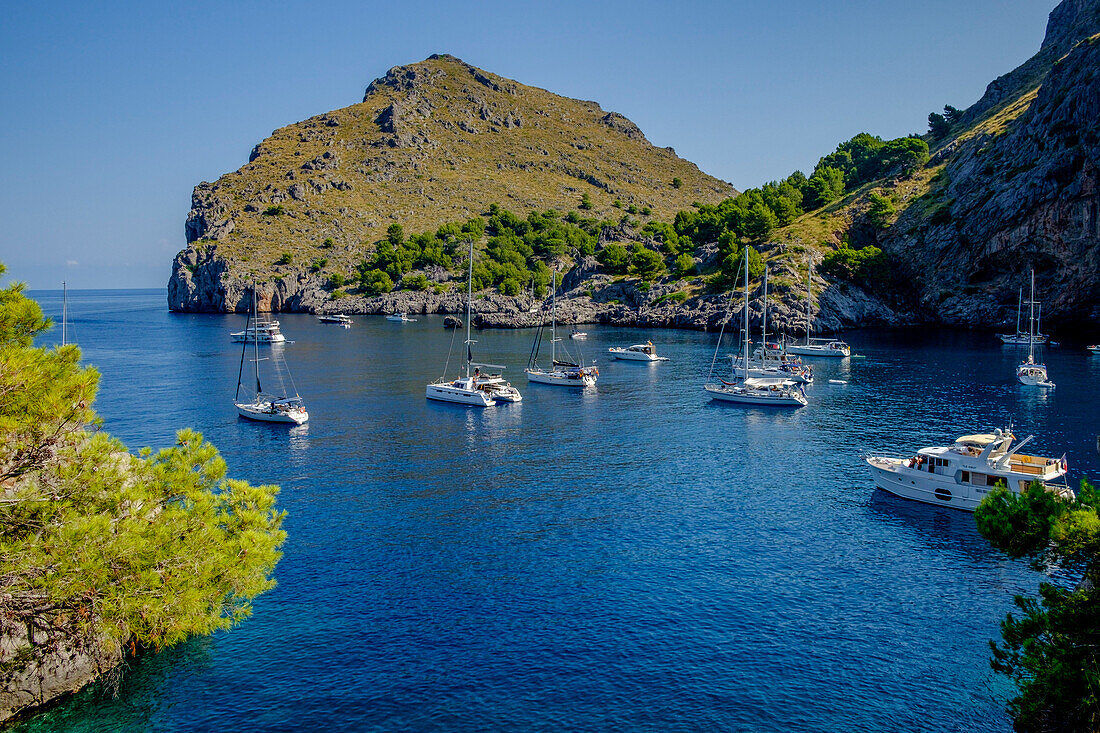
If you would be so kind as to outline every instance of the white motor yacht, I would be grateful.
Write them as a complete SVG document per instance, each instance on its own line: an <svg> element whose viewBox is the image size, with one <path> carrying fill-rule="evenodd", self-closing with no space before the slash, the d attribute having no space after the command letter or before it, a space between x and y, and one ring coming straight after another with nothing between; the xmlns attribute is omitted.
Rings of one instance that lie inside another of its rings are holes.
<svg viewBox="0 0 1100 733"><path fill-rule="evenodd" d="M418 319L409 318L406 313L401 312L385 316L387 321L407 323L408 322L414 322Z"/></svg>
<svg viewBox="0 0 1100 733"><path fill-rule="evenodd" d="M286 339L279 329L279 322L275 320L257 320L257 322L247 326L245 330L231 333L233 342L246 343L254 342L265 344L285 343Z"/></svg>
<svg viewBox="0 0 1100 733"><path fill-rule="evenodd" d="M667 358L658 356L651 341L648 341L644 344L636 344L625 348L621 347L612 347L607 350L614 358L623 360L644 361L648 362L667 361Z"/></svg>
<svg viewBox="0 0 1100 733"><path fill-rule="evenodd" d="M1100 344L1095 345L1089 345L1086 347L1089 352L1094 355L1100 355Z"/></svg>
<svg viewBox="0 0 1100 733"><path fill-rule="evenodd" d="M1053 459L1021 454L1019 450L1035 436L1030 436L1013 446L1015 438L1010 427L993 433L961 436L951 446L921 448L915 456L907 458L869 456L865 459L879 488L904 498L951 507L972 512L995 485L1002 484L1017 494L1033 481L1039 481L1046 489L1066 498L1073 498L1073 493L1064 479L1068 466L1065 458Z"/></svg>
<svg viewBox="0 0 1100 733"><path fill-rule="evenodd" d="M325 324L350 325L354 322L348 315L342 314L323 314L318 316L318 321Z"/></svg>

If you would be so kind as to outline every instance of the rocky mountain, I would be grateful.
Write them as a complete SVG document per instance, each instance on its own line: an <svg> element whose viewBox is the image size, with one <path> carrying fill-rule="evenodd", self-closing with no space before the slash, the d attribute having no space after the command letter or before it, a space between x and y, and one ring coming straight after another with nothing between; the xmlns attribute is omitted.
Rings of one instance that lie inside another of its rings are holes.
<svg viewBox="0 0 1100 733"><path fill-rule="evenodd" d="M736 193L730 185L705 174L669 148L655 148L633 122L592 102L571 99L491 74L448 55L435 55L420 63L396 67L368 86L362 102L282 128L254 147L247 164L213 182L196 185L185 229L189 247L177 256L169 285L171 310L230 311L243 306L245 282L256 279L276 308L300 308L332 273L349 274L396 222L408 232L433 231L441 225L478 216L493 202L524 215L530 210L576 210L585 201L589 215L619 220L628 209L667 219L696 201L713 203Z"/></svg>
<svg viewBox="0 0 1100 733"><path fill-rule="evenodd" d="M168 290L172 310L229 311L245 307L249 280L255 278L263 307L275 310L426 313L460 311L459 271L425 270L432 287L409 290L401 282L388 292L333 288L332 272L354 273L394 222L413 232L480 215L494 201L523 215L550 208L576 215L584 197L598 223L596 251L545 259L567 272L559 305L564 320L709 328L720 322L727 300L718 274L730 231L693 232L693 265L701 275L687 276L672 265L678 251L664 246L652 224L671 227L676 212L721 201L737 193L667 150L652 147L633 123L590 102L577 102L494 76L446 55L392 70L369 86L363 103L280 129L256 148L248 165L196 190L187 224L188 247L176 257ZM1097 191L1100 149L1100 0L1065 0L1051 12L1044 42L1035 57L991 83L980 100L923 137L930 153L916 166L887 166L879 179L849 181L838 197L756 234L733 233L771 265L774 298L769 319L790 333L803 331L806 261L814 261L813 302L815 331L879 324L941 323L988 329L1014 323L1017 292L1035 266L1045 325L1100 327L1100 198ZM533 288L514 296L487 290L478 309L483 325L522 326L541 320ZM602 266L591 255L617 243L651 249L665 257L665 276L629 276ZM829 263L842 253L883 251L890 273L858 278Z"/></svg>

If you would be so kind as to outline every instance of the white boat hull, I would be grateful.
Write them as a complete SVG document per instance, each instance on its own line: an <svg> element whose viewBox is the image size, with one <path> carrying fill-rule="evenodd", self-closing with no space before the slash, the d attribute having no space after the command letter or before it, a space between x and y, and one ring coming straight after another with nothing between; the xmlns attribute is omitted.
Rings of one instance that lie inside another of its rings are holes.
<svg viewBox="0 0 1100 733"><path fill-rule="evenodd" d="M303 424L308 420L308 412L304 410L280 411L271 411L268 404L242 403L234 403L240 416L252 420L276 423Z"/></svg>
<svg viewBox="0 0 1100 733"><path fill-rule="evenodd" d="M272 334L267 334L261 333L258 338L250 335L246 336L243 332L231 334L233 342L240 343L251 343L257 341L261 344L282 343L286 341L285 337L282 333Z"/></svg>
<svg viewBox="0 0 1100 733"><path fill-rule="evenodd" d="M834 349L822 346L806 345L788 345L785 353L803 356L829 357L836 358L844 358L850 356L850 349Z"/></svg>
<svg viewBox="0 0 1100 733"><path fill-rule="evenodd" d="M1052 388L1056 385L1049 380L1046 369L1033 365L1022 365L1017 371L1016 375L1020 384L1027 386L1036 386L1048 388Z"/></svg>
<svg viewBox="0 0 1100 733"><path fill-rule="evenodd" d="M529 382L535 383L578 388L583 388L595 385L596 381L594 376L587 374L580 375L579 377L572 377L564 372L547 372L539 370L526 369L525 371Z"/></svg>
<svg viewBox="0 0 1100 733"><path fill-rule="evenodd" d="M807 405L807 400L800 393L789 391L777 391L773 392L769 390L744 389L736 386L714 385L709 384L704 386L705 391L714 399L731 403L760 406L793 407L801 407Z"/></svg>
<svg viewBox="0 0 1100 733"><path fill-rule="evenodd" d="M928 473L904 468L906 460L877 457L870 457L866 459L877 487L902 498L973 512L984 497L992 488L957 483L953 476Z"/></svg>
<svg viewBox="0 0 1100 733"><path fill-rule="evenodd" d="M620 349L609 349L609 353L616 359L637 361L654 362L662 360L656 354L648 354Z"/></svg>
<svg viewBox="0 0 1100 733"><path fill-rule="evenodd" d="M431 384L426 386L426 397L429 399L478 407L487 407L492 406L497 403L483 391L478 389L470 389L462 387L456 387L449 383Z"/></svg>

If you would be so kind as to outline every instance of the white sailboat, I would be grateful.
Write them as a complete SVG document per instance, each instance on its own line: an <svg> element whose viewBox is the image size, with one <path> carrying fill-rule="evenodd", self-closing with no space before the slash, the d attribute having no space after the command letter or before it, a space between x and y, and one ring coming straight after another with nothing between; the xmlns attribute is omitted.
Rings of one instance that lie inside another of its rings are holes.
<svg viewBox="0 0 1100 733"><path fill-rule="evenodd" d="M813 383L812 367L804 366L798 357L790 357L782 353L780 344L769 344L767 340L768 291L769 269L766 264L764 280L762 333L762 345L753 351L753 355L746 364L743 358L739 361L737 354L732 357L732 372L735 377L746 378L788 379L799 384Z"/></svg>
<svg viewBox="0 0 1100 733"><path fill-rule="evenodd" d="M295 389L294 396L289 396L282 379L282 370L285 369L289 377L289 371L282 359L281 345L274 344L269 358L275 366L282 393L281 397L265 392L261 386L259 366L260 359L258 347L261 340L254 339L242 339L242 354L237 387L234 403L239 415L248 419L267 422L301 424L305 423L309 417L302 400ZM254 345L254 370L255 390L252 400L248 402L241 401L243 367L249 341ZM250 321L256 312L255 288L253 288L253 299L252 310L249 316ZM243 333L249 333L249 321L246 321L246 329ZM291 385L293 389L293 381L291 377Z"/></svg>
<svg viewBox="0 0 1100 733"><path fill-rule="evenodd" d="M1017 367L1016 374L1017 380L1022 384L1028 386L1037 386L1051 388L1056 385L1049 380L1046 365L1035 361L1035 334L1036 330L1034 293L1035 283L1034 269L1031 269L1031 290L1029 318L1029 353L1027 359Z"/></svg>
<svg viewBox="0 0 1100 733"><path fill-rule="evenodd" d="M720 379L721 384L706 383L703 388L713 399L738 404L761 406L801 407L807 404L803 389L791 380L783 378L763 378L745 377L739 382L727 382ZM749 370L748 359L750 342L749 337L749 296L748 257L745 256L745 291L743 341L743 367L746 374ZM721 332L715 354L715 360L721 344L722 334ZM712 359L712 375L714 362Z"/></svg>
<svg viewBox="0 0 1100 733"><path fill-rule="evenodd" d="M812 260L808 254L807 298L806 305L806 337L804 343L787 345L786 349L787 353L796 355L840 358L849 357L851 353L850 347L843 341L825 338L812 338L811 301L812 273Z"/></svg>
<svg viewBox="0 0 1100 733"><path fill-rule="evenodd" d="M1036 328L1036 332L1033 337L1029 332L1025 332L1021 330L1022 305L1022 286L1018 292L1018 303L1016 329L1014 334L998 334L998 338L1006 345L1025 345L1031 343L1033 339L1037 343L1046 343L1049 337L1041 333L1041 329ZM1041 315L1041 304L1040 306L1040 317Z"/></svg>
<svg viewBox="0 0 1100 733"><path fill-rule="evenodd" d="M551 346L551 364L549 369L539 366L538 357L543 335L543 326L538 328L528 365L525 371L529 382L559 386L578 387L582 388L596 385L598 370L595 366L585 367L579 358L577 363L565 360L559 360L557 356L557 343L562 340L556 336L556 296L558 273L555 271L552 289Z"/></svg>
<svg viewBox="0 0 1100 733"><path fill-rule="evenodd" d="M434 382L426 385L426 398L428 399L478 407L487 407L496 405L498 399L513 402L521 401L520 392L502 379L499 374L481 374L481 368L504 369L498 365L477 364L473 363L472 344L476 342L471 339L470 326L472 319L472 292L473 242L471 238L469 254L468 294L466 310L466 361L465 376L448 382L445 378L447 363L444 367L444 375Z"/></svg>

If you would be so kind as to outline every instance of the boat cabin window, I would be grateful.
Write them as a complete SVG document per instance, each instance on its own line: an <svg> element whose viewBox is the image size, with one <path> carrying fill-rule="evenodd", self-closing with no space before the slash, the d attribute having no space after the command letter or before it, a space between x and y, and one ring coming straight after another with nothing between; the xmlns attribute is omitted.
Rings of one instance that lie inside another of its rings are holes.
<svg viewBox="0 0 1100 733"><path fill-rule="evenodd" d="M987 486L994 486L998 483L1004 480L1000 477L992 475L986 475L985 477Z"/></svg>
<svg viewBox="0 0 1100 733"><path fill-rule="evenodd" d="M970 472L965 470L961 471L960 482L965 483L970 483Z"/></svg>

